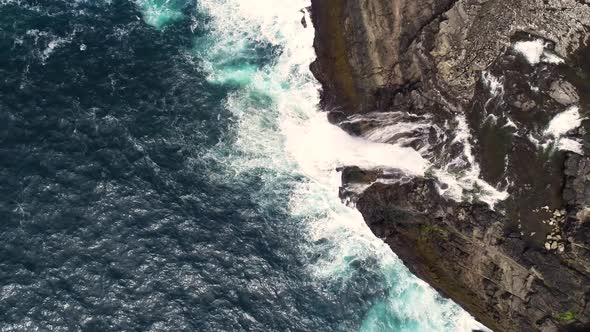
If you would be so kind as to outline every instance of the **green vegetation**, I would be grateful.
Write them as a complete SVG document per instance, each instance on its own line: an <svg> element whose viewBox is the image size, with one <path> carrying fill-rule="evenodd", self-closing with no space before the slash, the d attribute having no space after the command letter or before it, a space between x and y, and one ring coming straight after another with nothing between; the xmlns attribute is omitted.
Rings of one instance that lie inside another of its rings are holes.
<svg viewBox="0 0 590 332"><path fill-rule="evenodd" d="M435 226L429 225L422 225L420 231L421 235L424 236L435 234L437 234L443 237L448 237L448 232L447 232L440 228Z"/></svg>
<svg viewBox="0 0 590 332"><path fill-rule="evenodd" d="M571 322L575 320L576 320L576 314L574 311L570 310L567 311L562 313L556 313L552 316L558 320L564 322Z"/></svg>

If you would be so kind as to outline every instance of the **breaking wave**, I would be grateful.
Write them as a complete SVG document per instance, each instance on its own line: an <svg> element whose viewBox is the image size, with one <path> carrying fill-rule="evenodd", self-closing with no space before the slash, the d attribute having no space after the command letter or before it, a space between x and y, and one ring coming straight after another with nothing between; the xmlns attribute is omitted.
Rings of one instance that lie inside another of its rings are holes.
<svg viewBox="0 0 590 332"><path fill-rule="evenodd" d="M412 275L384 243L370 232L359 212L342 204L337 195L340 182L337 166L354 165L369 168L383 166L401 169L412 175L422 175L430 164L414 149L352 137L337 127L329 124L324 114L318 112L318 84L308 69L315 56L312 46L314 30L302 27L301 20L310 21L306 1L236 0L202 0L198 5L211 19L211 35L208 40L198 38L194 51L203 62L210 82L233 89L225 102L234 119L228 135L219 142L209 157L222 162L226 167L223 177L236 180L245 174L255 172L261 175L263 189L257 198L261 208L271 208L278 198L288 195L289 213L309 237L300 249L308 254L307 271L319 282L341 287L352 282L354 276L370 271L383 277L383 295L366 314L361 326L362 331L467 331L483 327L455 304L442 298L429 286ZM397 129L393 123L389 129ZM382 134L373 131L375 137Z"/></svg>

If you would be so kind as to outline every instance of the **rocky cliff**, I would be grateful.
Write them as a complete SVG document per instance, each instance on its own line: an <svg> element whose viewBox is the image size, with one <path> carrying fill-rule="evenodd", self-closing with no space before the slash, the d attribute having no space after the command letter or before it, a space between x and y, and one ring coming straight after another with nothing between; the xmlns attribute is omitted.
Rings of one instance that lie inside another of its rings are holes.
<svg viewBox="0 0 590 332"><path fill-rule="evenodd" d="M409 178L394 170L363 170L352 166L343 169L341 197L356 205L375 234L385 240L413 272L459 304L495 331L550 331L590 329L590 119L590 0L312 0L312 17L316 33L315 46L317 59L310 68L322 84L322 107L329 112L329 119L351 134L376 141L413 147L433 164L423 177ZM349 188L368 188L361 192Z"/></svg>

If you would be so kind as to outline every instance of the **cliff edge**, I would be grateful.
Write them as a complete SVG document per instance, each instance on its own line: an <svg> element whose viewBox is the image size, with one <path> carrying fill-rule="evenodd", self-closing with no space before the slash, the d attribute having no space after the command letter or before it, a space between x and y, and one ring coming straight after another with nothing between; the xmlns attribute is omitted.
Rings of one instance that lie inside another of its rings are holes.
<svg viewBox="0 0 590 332"><path fill-rule="evenodd" d="M312 0L312 18L316 33L314 45L318 57L310 68L322 85L322 108L329 112L329 119L351 134L374 141L412 147L432 163L432 167L423 177L407 178L392 170L364 170L352 165L343 169L340 196L358 207L373 232L384 240L415 274L462 306L484 324L496 331L590 331L590 73L590 0Z"/></svg>

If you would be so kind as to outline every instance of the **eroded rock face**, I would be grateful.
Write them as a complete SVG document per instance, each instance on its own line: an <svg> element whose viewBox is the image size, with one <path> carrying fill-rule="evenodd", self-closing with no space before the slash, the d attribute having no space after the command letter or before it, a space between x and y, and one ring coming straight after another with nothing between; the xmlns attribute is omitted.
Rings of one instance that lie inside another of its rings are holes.
<svg viewBox="0 0 590 332"><path fill-rule="evenodd" d="M312 14L316 29L316 40L314 45L319 58L310 67L324 88L324 104L330 107L341 109L349 113L372 111L379 103L383 96L398 91L412 90L421 80L421 70L420 59L415 56L416 38L431 22L452 6L453 0L427 0L421 1L403 0L383 1L361 0L329 0L312 2Z"/></svg>
<svg viewBox="0 0 590 332"><path fill-rule="evenodd" d="M415 274L426 281L442 293L459 303L483 323L496 331L557 331L563 322L558 319L559 313L574 312L579 320L586 320L590 314L587 302L590 280L587 274L579 270L585 264L579 260L571 264L565 262L577 260L575 249L565 254L549 253L541 249L530 248L518 232L510 232L505 229L506 217L482 204L459 203L439 196L434 179L416 178L410 180L406 178L394 183L374 183L358 198L357 206L376 235L384 239ZM364 181L371 177L363 176L354 179Z"/></svg>
<svg viewBox="0 0 590 332"><path fill-rule="evenodd" d="M435 172L424 178L412 179L394 170L376 170L344 169L341 196L345 201L355 203L376 235L382 237L416 274L464 307L480 321L497 331L554 331L590 327L590 163L590 30L590 2L585 0L438 0L416 1L392 0L312 0L312 17L316 31L315 47L318 58L310 67L322 85L322 107L330 113L329 119L351 134L377 142L413 147L436 168L460 173L477 166L479 177L497 189L506 191L510 197L493 209L482 203L457 202L446 195Z"/></svg>
<svg viewBox="0 0 590 332"><path fill-rule="evenodd" d="M349 113L383 110L391 105L398 94L405 95L409 91L417 90L431 99L449 98L447 106L455 108L470 102L479 72L487 68L510 44L512 36L520 30L547 38L556 42L555 48L557 55L564 57L580 47L585 40L590 22L590 9L587 2L578 0L425 0L421 1L399 0L314 0L312 4L312 17L316 31L315 49L318 57L310 68L323 86L323 103L325 108L343 110Z"/></svg>

